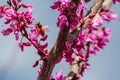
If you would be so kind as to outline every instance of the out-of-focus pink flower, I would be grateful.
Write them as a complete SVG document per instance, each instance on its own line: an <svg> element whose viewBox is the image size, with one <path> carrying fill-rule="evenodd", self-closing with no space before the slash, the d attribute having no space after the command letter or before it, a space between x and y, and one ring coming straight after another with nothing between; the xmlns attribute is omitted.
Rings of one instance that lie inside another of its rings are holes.
<svg viewBox="0 0 120 80"><path fill-rule="evenodd" d="M24 51L24 46L22 42L21 43L20 41L19 46L21 49L21 51Z"/></svg>
<svg viewBox="0 0 120 80"><path fill-rule="evenodd" d="M76 44L76 48L83 48L86 43L87 35L87 30L82 30L82 31L81 35L80 33L77 39L75 40Z"/></svg>
<svg viewBox="0 0 120 80"><path fill-rule="evenodd" d="M5 36L6 36L13 32L14 31L10 28L5 29L7 30L2 30L1 33Z"/></svg>
<svg viewBox="0 0 120 80"><path fill-rule="evenodd" d="M68 62L72 63L72 62L74 59L72 56L73 53L72 44L67 41L66 40L65 46L66 44L66 47L64 51L63 56L66 60L66 62ZM62 55L59 60L59 61L62 60Z"/></svg>
<svg viewBox="0 0 120 80"><path fill-rule="evenodd" d="M21 2L23 0L18 0L16 1Z"/></svg>
<svg viewBox="0 0 120 80"><path fill-rule="evenodd" d="M36 28L32 28L31 31L28 36L32 41L37 41L38 38L40 34L38 29Z"/></svg>
<svg viewBox="0 0 120 80"><path fill-rule="evenodd" d="M63 27L70 27L71 31L73 31L76 27L82 20L84 16L84 12L86 9L86 8L83 4L81 0L80 3L78 7L74 4L76 3L70 2L70 0L57 0L59 1L55 1L53 6L50 7L53 9L57 9L60 13L60 14L57 21L57 26L61 29L63 29Z"/></svg>
<svg viewBox="0 0 120 80"><path fill-rule="evenodd" d="M31 46L31 42L22 42L22 40L19 44L19 46L21 49L21 51L24 51L24 46L28 46L26 47Z"/></svg>
<svg viewBox="0 0 120 80"><path fill-rule="evenodd" d="M43 49L47 47L48 45L48 43L44 43L46 44L41 45Z"/></svg>
<svg viewBox="0 0 120 80"><path fill-rule="evenodd" d="M1 19L4 15L4 6L0 6L0 17Z"/></svg>
<svg viewBox="0 0 120 80"><path fill-rule="evenodd" d="M15 6L20 2L23 0L12 0L12 1Z"/></svg>
<svg viewBox="0 0 120 80"><path fill-rule="evenodd" d="M56 74L56 80L65 80L66 78L67 77L63 76L62 71L58 72Z"/></svg>
<svg viewBox="0 0 120 80"><path fill-rule="evenodd" d="M6 20L5 24L9 24L9 23L17 18L17 16L16 12L13 8L9 7L11 8L8 8L5 10Z"/></svg>
<svg viewBox="0 0 120 80"><path fill-rule="evenodd" d="M37 67L39 63L39 60L38 60L34 63L33 67Z"/></svg>
<svg viewBox="0 0 120 80"><path fill-rule="evenodd" d="M38 73L41 74L42 72L42 68L41 66L38 70Z"/></svg>
<svg viewBox="0 0 120 80"><path fill-rule="evenodd" d="M45 35L39 40L44 41L47 39L48 35Z"/></svg>
<svg viewBox="0 0 120 80"><path fill-rule="evenodd" d="M104 10L104 11L100 13L100 15L102 19L108 21L115 20L119 17L117 15L112 12L114 11L108 10Z"/></svg>
<svg viewBox="0 0 120 80"><path fill-rule="evenodd" d="M63 27L67 27L69 25L67 17L64 15L60 15L62 16L59 16L57 24L58 28L59 26L62 31Z"/></svg>
<svg viewBox="0 0 120 80"><path fill-rule="evenodd" d="M120 2L120 0L112 0L115 5L116 2Z"/></svg>
<svg viewBox="0 0 120 80"><path fill-rule="evenodd" d="M19 38L19 31L15 30L17 31L14 31L15 37L17 41Z"/></svg>
<svg viewBox="0 0 120 80"><path fill-rule="evenodd" d="M104 48L105 45L110 41L111 37L110 35L111 29L107 28L102 28L102 31L93 31L93 32L89 34L88 41L89 42L91 43L90 53L92 53L97 54L95 53L101 49L99 48Z"/></svg>
<svg viewBox="0 0 120 80"><path fill-rule="evenodd" d="M54 5L50 6L51 9L57 9L61 4L61 2L54 2Z"/></svg>

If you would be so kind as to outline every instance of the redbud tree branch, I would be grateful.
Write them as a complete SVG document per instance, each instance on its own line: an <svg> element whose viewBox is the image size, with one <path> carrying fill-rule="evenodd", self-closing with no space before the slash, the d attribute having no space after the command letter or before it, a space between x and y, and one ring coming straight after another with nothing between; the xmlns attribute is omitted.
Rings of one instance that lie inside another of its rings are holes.
<svg viewBox="0 0 120 80"><path fill-rule="evenodd" d="M58 58L62 55L65 48L65 43L67 39L67 37L66 37L69 32L69 27L64 27L62 31L61 29L59 33L55 44L50 51L49 55L48 56L48 61L44 62L43 62L42 66L43 70L42 68L42 73L40 74L39 75L37 79L38 80L49 80L50 77L54 67L55 67L56 62ZM80 0L72 0L72 2L73 2L78 6Z"/></svg>
<svg viewBox="0 0 120 80"><path fill-rule="evenodd" d="M80 33L80 28L79 30L80 26L81 26L85 28L88 26L89 22L89 21L93 21L94 22L98 19L100 10L103 9L107 9L111 6L112 2L112 0L95 0L93 5L90 9L90 12L87 14L85 18L86 18L85 22L82 26L81 23L76 30L75 32L74 30L74 34L71 35L75 37L73 38L74 37L71 38L72 40L76 37L78 36L76 35ZM77 55L71 65L70 72L69 72L66 80L77 80L76 77L77 76L79 76L79 72L81 71L82 65L83 64L85 63L81 61L79 64L78 62L80 59L79 55L78 57ZM95 16L92 20L89 18L87 17L92 14L97 14ZM89 46L86 47L89 48Z"/></svg>

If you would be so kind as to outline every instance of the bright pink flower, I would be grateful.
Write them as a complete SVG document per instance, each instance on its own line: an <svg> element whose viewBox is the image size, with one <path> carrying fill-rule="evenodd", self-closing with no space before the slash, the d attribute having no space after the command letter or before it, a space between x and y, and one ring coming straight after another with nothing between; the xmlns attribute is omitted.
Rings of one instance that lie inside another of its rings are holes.
<svg viewBox="0 0 120 80"><path fill-rule="evenodd" d="M24 46L22 42L20 42L19 44L19 48L20 46L22 53L24 50Z"/></svg>
<svg viewBox="0 0 120 80"><path fill-rule="evenodd" d="M0 17L1 19L4 15L4 6L0 6Z"/></svg>
<svg viewBox="0 0 120 80"><path fill-rule="evenodd" d="M15 6L20 2L23 0L12 0L12 1Z"/></svg>
<svg viewBox="0 0 120 80"><path fill-rule="evenodd" d="M94 31L91 33L90 33L87 41L91 43L91 47L90 52L91 53L97 54L95 53L100 50L102 47L103 49L105 45L110 41L111 37L109 34L110 34L111 30L112 29L106 28L102 28L102 31Z"/></svg>
<svg viewBox="0 0 120 80"><path fill-rule="evenodd" d="M1 33L5 36L6 36L13 32L14 31L10 28L5 29L7 30L2 30Z"/></svg>
<svg viewBox="0 0 120 80"><path fill-rule="evenodd" d="M57 9L60 13L59 18L58 16L57 26L61 29L63 29L63 27L68 27L69 26L72 31L76 28L76 27L82 20L84 16L84 12L86 9L87 8L83 5L82 0L80 3L78 8L73 2L70 2L70 0L59 0L55 2L54 1L54 5L50 7L53 9ZM73 11L76 10L78 11Z"/></svg>
<svg viewBox="0 0 120 80"><path fill-rule="evenodd" d="M65 42L66 48L65 52L68 52L69 53L72 47L72 43L71 45L68 41Z"/></svg>
<svg viewBox="0 0 120 80"><path fill-rule="evenodd" d="M87 30L82 30L81 35L80 33L78 37L75 41L76 43L76 47L79 48L83 48L86 42L87 36Z"/></svg>
<svg viewBox="0 0 120 80"><path fill-rule="evenodd" d="M23 45L29 47L27 46L31 46L31 42L24 42Z"/></svg>
<svg viewBox="0 0 120 80"><path fill-rule="evenodd" d="M115 5L116 2L120 2L120 0L112 0Z"/></svg>
<svg viewBox="0 0 120 80"><path fill-rule="evenodd" d="M61 2L54 2L54 5L50 6L51 9L57 9L61 4Z"/></svg>
<svg viewBox="0 0 120 80"><path fill-rule="evenodd" d="M60 62L62 59L62 57L64 57L67 63L68 62L72 63L72 62L74 59L72 56L73 53L72 44L67 41L66 40L65 46L66 44L66 47L64 51L63 56L62 55L59 59Z"/></svg>
<svg viewBox="0 0 120 80"><path fill-rule="evenodd" d="M62 16L59 16L57 24L58 28L59 26L62 31L63 27L67 27L69 25L67 17L64 15L60 15Z"/></svg>
<svg viewBox="0 0 120 80"><path fill-rule="evenodd" d="M100 15L102 19L108 21L115 20L119 17L117 15L112 12L114 11L108 10L104 10L104 11L100 13Z"/></svg>
<svg viewBox="0 0 120 80"><path fill-rule="evenodd" d="M31 30L31 34L30 32L28 36L32 41L37 41L38 38L40 34L39 29L36 28L32 28Z"/></svg>
<svg viewBox="0 0 120 80"><path fill-rule="evenodd" d="M17 5L17 0L12 0L13 4L16 5Z"/></svg>
<svg viewBox="0 0 120 80"><path fill-rule="evenodd" d="M39 63L39 60L38 60L34 63L33 67L37 67ZM40 71L40 70L39 69L39 71Z"/></svg>
<svg viewBox="0 0 120 80"><path fill-rule="evenodd" d="M19 46L21 49L21 51L24 51L24 46L28 46L26 47L31 46L31 42L22 42L22 40L19 44Z"/></svg>
<svg viewBox="0 0 120 80"><path fill-rule="evenodd" d="M16 11L12 8L7 8L5 12L6 17L6 21L5 24L9 24L11 21L16 20L17 16Z"/></svg>
<svg viewBox="0 0 120 80"><path fill-rule="evenodd" d="M40 46L42 46L42 49L46 48L48 45L48 43L46 43Z"/></svg>
<svg viewBox="0 0 120 80"><path fill-rule="evenodd" d="M17 41L19 38L19 31L15 30L17 31L14 31L15 37Z"/></svg>
<svg viewBox="0 0 120 80"><path fill-rule="evenodd" d="M42 73L42 69L41 66L38 70L38 73L41 74Z"/></svg>
<svg viewBox="0 0 120 80"><path fill-rule="evenodd" d="M58 72L56 74L56 80L65 80L66 78L67 77L63 76L62 71Z"/></svg>
<svg viewBox="0 0 120 80"><path fill-rule="evenodd" d="M39 40L44 41L47 39L48 35L45 35Z"/></svg>
<svg viewBox="0 0 120 80"><path fill-rule="evenodd" d="M49 54L49 50L47 49L45 50L44 51L45 55L48 55Z"/></svg>

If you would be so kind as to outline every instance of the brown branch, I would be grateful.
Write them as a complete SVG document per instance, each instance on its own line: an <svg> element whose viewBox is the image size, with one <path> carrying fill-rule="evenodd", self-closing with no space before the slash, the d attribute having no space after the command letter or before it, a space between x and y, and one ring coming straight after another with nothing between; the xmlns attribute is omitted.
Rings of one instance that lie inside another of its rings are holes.
<svg viewBox="0 0 120 80"><path fill-rule="evenodd" d="M55 65L57 60L61 55L62 54L65 47L66 36L67 36L69 29L67 28L63 29L65 30L60 31L58 36L56 44L54 46L50 52L48 57L48 61L44 62L42 68L43 68L42 73L38 76L38 80L49 80L49 78L51 75L53 69Z"/></svg>
<svg viewBox="0 0 120 80"><path fill-rule="evenodd" d="M90 10L91 12L87 15L90 16L88 15L95 13L93 14L97 14L96 15L92 20L92 21L96 21L99 16L99 10L100 12L101 8L108 9L111 5L112 4L112 0L95 0L93 5ZM81 57L76 56L72 64L74 65L71 65L70 71L68 75L66 80L78 80L74 77L79 76L79 72L81 71L82 64L84 64L84 62L80 62L78 65L77 63L80 58ZM82 27L86 28L88 26L89 22L90 21L91 21L91 19L87 18L87 19L83 25ZM78 27L75 32L74 35L78 36L76 35L79 34L80 30L79 27ZM73 37L70 39L75 39Z"/></svg>
<svg viewBox="0 0 120 80"><path fill-rule="evenodd" d="M48 57L48 61L44 62L43 61L42 68L42 73L40 74L39 75L37 79L38 80L49 80L50 77L54 67L55 67L56 62L58 58L62 55L65 48L65 43L67 39L67 37L66 37L69 32L69 28L68 27L64 27L64 28L62 31L61 29L58 35L58 37L55 44L52 49L51 49L49 54ZM78 6L80 0L72 0L72 2L73 2Z"/></svg>

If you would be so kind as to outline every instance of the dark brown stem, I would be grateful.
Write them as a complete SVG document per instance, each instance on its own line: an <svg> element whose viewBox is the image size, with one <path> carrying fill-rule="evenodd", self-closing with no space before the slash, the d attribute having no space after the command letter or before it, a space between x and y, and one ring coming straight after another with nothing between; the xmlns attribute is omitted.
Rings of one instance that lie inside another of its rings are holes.
<svg viewBox="0 0 120 80"><path fill-rule="evenodd" d="M42 66L43 69L41 74L39 75L37 80L49 80L50 77L53 69L55 65L57 60L61 55L62 54L65 47L65 42L67 37L66 37L68 33L69 29L68 28L64 28L66 29L60 31L58 36L56 44L54 46L50 52L48 57L48 61L47 61L43 63L43 68Z"/></svg>

